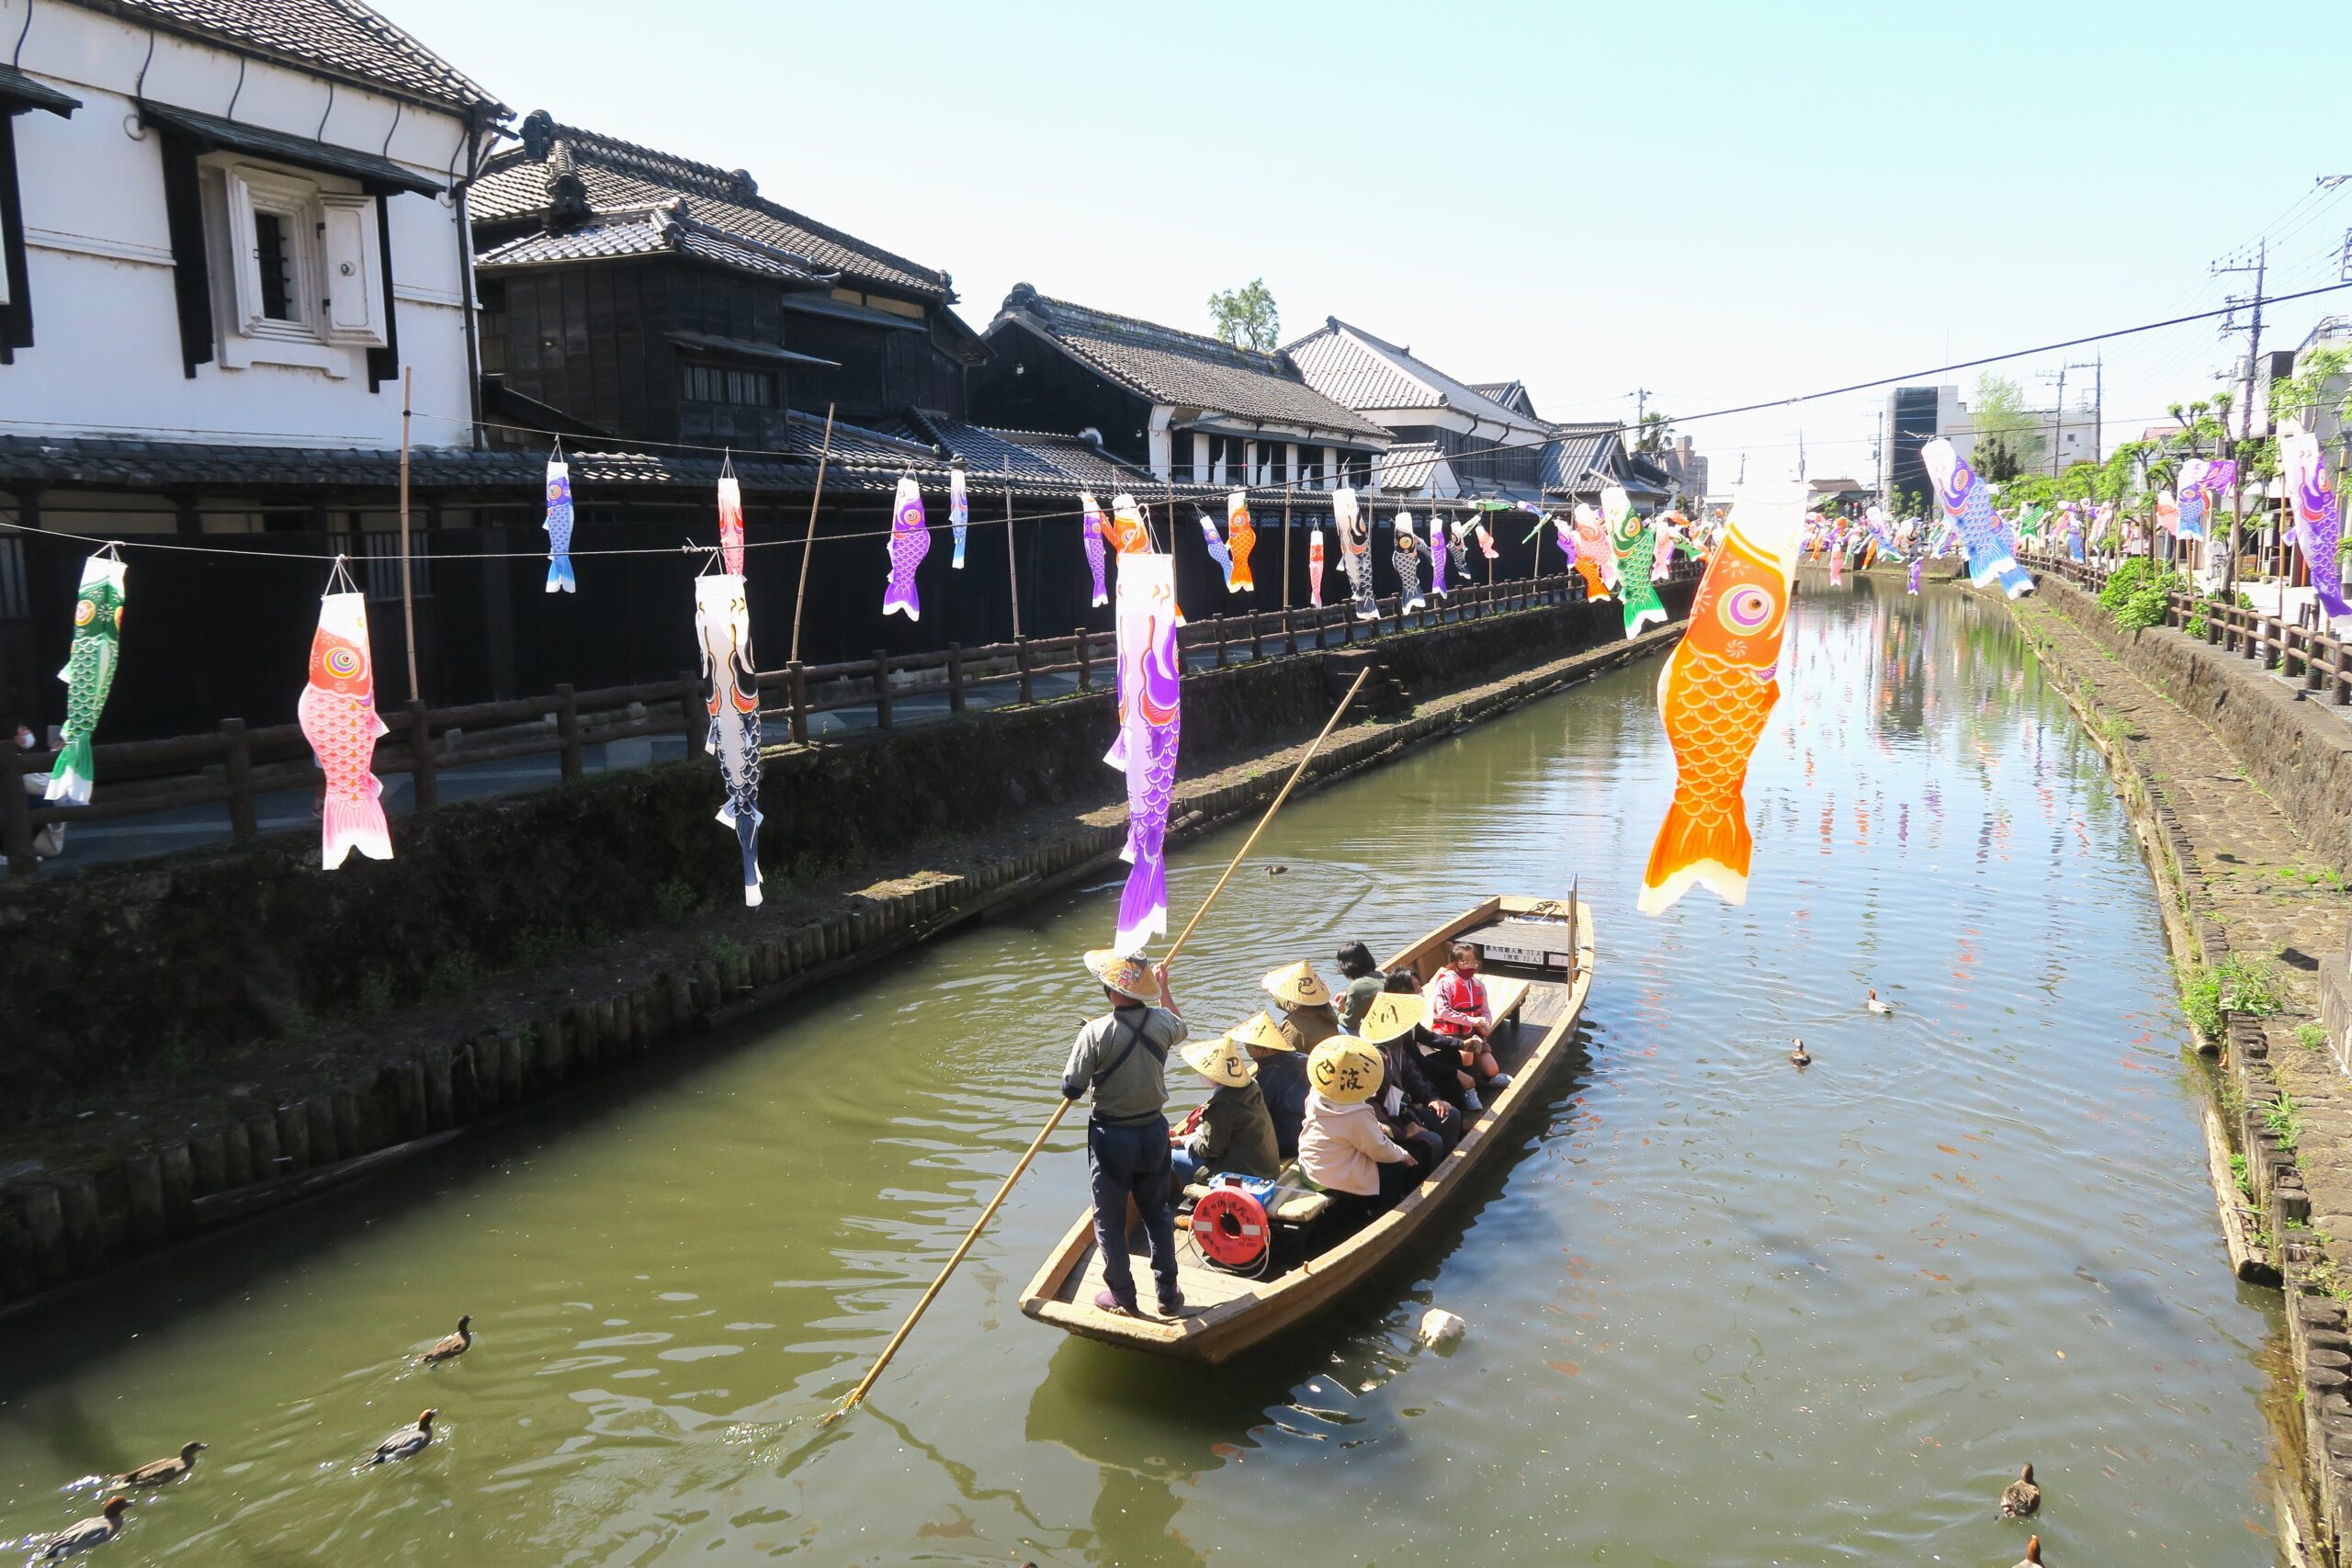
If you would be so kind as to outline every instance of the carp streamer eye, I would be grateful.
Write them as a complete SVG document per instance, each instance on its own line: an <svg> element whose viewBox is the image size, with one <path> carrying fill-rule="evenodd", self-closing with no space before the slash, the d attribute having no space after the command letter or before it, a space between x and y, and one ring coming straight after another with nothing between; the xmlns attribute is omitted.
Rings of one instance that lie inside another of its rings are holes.
<svg viewBox="0 0 2352 1568"><path fill-rule="evenodd" d="M1758 586L1741 586L1734 589L1720 601L1719 617L1725 626L1738 636L1750 636L1761 632L1773 619L1775 610L1772 596Z"/></svg>
<svg viewBox="0 0 2352 1568"><path fill-rule="evenodd" d="M360 674L364 663L356 649L345 647L329 649L325 656L324 662L329 673L337 679L349 680Z"/></svg>
<svg viewBox="0 0 2352 1568"><path fill-rule="evenodd" d="M86 598L77 602L74 620L76 627L89 625L96 619L96 608L94 603Z"/></svg>

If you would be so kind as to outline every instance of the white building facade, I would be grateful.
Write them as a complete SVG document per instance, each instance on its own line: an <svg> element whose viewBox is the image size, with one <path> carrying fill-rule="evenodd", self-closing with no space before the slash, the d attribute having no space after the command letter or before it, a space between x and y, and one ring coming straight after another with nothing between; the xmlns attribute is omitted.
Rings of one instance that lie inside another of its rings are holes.
<svg viewBox="0 0 2352 1568"><path fill-rule="evenodd" d="M11 109L0 227L8 293L0 320L0 434L130 436L252 446L384 448L400 445L402 371L413 374L416 445L458 447L472 441L476 364L463 179L487 154L504 110L445 62L354 0L0 0L0 33L21 39L16 70L0 80L0 108Z"/></svg>

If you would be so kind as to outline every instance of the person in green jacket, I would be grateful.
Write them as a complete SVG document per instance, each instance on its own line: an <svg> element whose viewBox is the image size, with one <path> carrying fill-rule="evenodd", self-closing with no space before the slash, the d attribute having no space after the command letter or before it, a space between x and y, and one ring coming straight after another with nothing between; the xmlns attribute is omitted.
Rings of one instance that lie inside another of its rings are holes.
<svg viewBox="0 0 2352 1568"><path fill-rule="evenodd" d="M1337 964L1347 983L1338 1003L1341 1027L1349 1034L1360 1034L1364 1013L1384 989L1385 977L1374 962L1369 949L1361 941L1350 941L1340 947L1336 955Z"/></svg>
<svg viewBox="0 0 2352 1568"><path fill-rule="evenodd" d="M1275 1132L1266 1102L1257 1083L1258 1065L1243 1043L1230 1034L1183 1047L1180 1053L1186 1064L1216 1088L1209 1100L1183 1126L1170 1134L1173 1190L1180 1192L1197 1177L1225 1173L1272 1179L1281 1168Z"/></svg>

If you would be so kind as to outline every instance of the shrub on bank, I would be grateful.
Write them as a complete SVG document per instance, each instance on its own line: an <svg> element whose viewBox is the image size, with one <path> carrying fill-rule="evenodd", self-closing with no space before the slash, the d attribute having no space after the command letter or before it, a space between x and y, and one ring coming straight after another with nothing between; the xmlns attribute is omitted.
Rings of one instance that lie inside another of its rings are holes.
<svg viewBox="0 0 2352 1568"><path fill-rule="evenodd" d="M2143 557L2132 557L2116 566L2098 593L2099 602L2126 631L2164 624L2171 592L2188 591L2189 584L2179 574L2159 567Z"/></svg>

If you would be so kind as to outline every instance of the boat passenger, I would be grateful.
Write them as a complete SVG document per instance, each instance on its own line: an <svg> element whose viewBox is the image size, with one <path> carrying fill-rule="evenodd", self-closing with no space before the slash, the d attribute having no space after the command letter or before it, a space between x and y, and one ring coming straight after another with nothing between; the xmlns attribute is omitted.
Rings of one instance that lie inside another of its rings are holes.
<svg viewBox="0 0 2352 1568"><path fill-rule="evenodd" d="M1476 946L1464 941L1451 944L1451 966L1440 976L1435 988L1434 1030L1458 1052L1462 1069L1476 1074L1484 1086L1493 1089L1506 1088L1512 1079L1500 1070L1488 1044L1494 1022L1486 986L1478 976L1479 959ZM1467 1107L1475 1112L1483 1107L1475 1103Z"/></svg>
<svg viewBox="0 0 2352 1568"><path fill-rule="evenodd" d="M1377 998L1366 1013L1363 1038L1380 1052L1383 1068L1383 1088L1371 1102L1381 1123L1393 1140L1413 1155L1420 1174L1431 1171L1451 1147L1444 1122L1431 1108L1430 1089L1413 1057L1411 1033L1427 1009L1420 995L1391 993Z"/></svg>
<svg viewBox="0 0 2352 1568"><path fill-rule="evenodd" d="M1465 1123L1458 1100L1469 1082L1455 1067L1453 1053L1439 1047L1438 1039L1425 1025L1429 1007L1411 968L1401 966L1385 975L1384 998L1367 1014L1365 1038L1382 1049L1388 1087L1383 1091L1384 1119L1395 1124L1400 1142L1408 1131L1418 1130L1432 1136L1440 1156L1458 1143ZM1402 1006L1410 1017L1394 1021L1384 1020L1384 1010L1393 1003ZM1438 1081L1439 1075L1453 1080L1454 1093L1449 1096ZM1393 1111L1386 1108L1386 1098L1393 1093L1399 1103Z"/></svg>
<svg viewBox="0 0 2352 1568"><path fill-rule="evenodd" d="M1164 1071L1167 1052L1185 1040L1189 1031L1168 988L1166 964L1147 965L1141 958L1100 949L1085 955L1086 965L1102 983L1113 1010L1080 1029L1060 1084L1066 1100L1074 1101L1091 1093L1094 1104L1088 1126L1088 1151L1096 1236L1106 1288L1097 1292L1093 1304L1102 1311L1134 1315L1138 1308L1127 1245L1127 1203L1132 1197L1143 1220L1163 1316L1182 1308L1169 1181L1171 1153L1164 1111L1167 1096Z"/></svg>
<svg viewBox="0 0 2352 1568"><path fill-rule="evenodd" d="M1264 1100L1272 1126L1279 1157L1285 1161L1295 1158L1307 1089L1305 1055L1293 1043L1287 1028L1274 1024L1262 1010L1232 1032L1233 1037L1244 1045L1258 1067L1256 1085ZM1337 1032L1336 1019L1331 1020L1330 1032Z"/></svg>
<svg viewBox="0 0 2352 1568"><path fill-rule="evenodd" d="M1378 1050L1361 1040L1341 1036L1325 1042L1309 1056L1306 1114L1300 1140L1299 1168L1306 1180L1332 1198L1331 1213L1343 1235L1375 1216L1419 1182L1419 1171L1412 1155L1387 1135L1369 1101L1380 1091L1384 1069Z"/></svg>
<svg viewBox="0 0 2352 1568"><path fill-rule="evenodd" d="M1340 945L1335 959L1348 983L1338 1005L1342 1031L1351 1034L1359 1032L1361 1021L1373 998L1382 992L1385 978L1367 947L1361 941L1351 941Z"/></svg>
<svg viewBox="0 0 2352 1568"><path fill-rule="evenodd" d="M1238 1030L1216 1039L1187 1045L1180 1052L1184 1062L1214 1087L1215 1092L1181 1131L1170 1133L1174 1191L1180 1193L1198 1177L1227 1172L1272 1179L1281 1165L1273 1124L1257 1080L1260 1070Z"/></svg>

